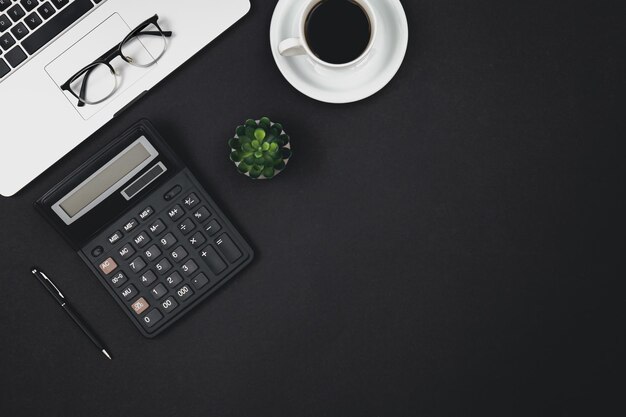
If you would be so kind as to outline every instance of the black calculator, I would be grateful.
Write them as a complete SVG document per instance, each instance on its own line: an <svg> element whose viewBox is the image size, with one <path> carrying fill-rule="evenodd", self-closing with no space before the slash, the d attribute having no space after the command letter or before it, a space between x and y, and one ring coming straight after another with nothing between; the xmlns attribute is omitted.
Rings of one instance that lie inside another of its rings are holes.
<svg viewBox="0 0 626 417"><path fill-rule="evenodd" d="M78 253L143 335L153 338L227 282L252 261L253 253L251 248L184 164L167 145L148 120L141 120L38 200L35 205Z"/></svg>

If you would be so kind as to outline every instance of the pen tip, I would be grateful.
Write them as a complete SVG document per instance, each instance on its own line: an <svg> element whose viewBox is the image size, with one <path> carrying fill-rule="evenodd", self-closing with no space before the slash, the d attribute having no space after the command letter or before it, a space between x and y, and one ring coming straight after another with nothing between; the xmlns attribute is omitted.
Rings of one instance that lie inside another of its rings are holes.
<svg viewBox="0 0 626 417"><path fill-rule="evenodd" d="M112 358L109 354L104 348L102 351L105 356L110 360L112 360Z"/></svg>

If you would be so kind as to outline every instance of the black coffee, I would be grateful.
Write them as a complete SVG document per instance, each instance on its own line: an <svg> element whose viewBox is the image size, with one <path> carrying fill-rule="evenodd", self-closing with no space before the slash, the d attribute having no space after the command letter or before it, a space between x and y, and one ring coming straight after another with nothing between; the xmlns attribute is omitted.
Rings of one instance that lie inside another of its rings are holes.
<svg viewBox="0 0 626 417"><path fill-rule="evenodd" d="M367 14L359 4L349 0L321 0L310 12L306 21L305 32L307 43L314 54L323 61L333 64L341 64L350 62L360 57L367 47L371 36L371 25Z"/></svg>

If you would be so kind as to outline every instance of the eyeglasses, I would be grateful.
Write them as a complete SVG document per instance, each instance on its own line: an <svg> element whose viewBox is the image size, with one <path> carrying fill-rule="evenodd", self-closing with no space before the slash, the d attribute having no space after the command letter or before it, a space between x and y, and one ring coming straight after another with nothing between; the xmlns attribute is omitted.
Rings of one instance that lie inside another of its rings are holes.
<svg viewBox="0 0 626 417"><path fill-rule="evenodd" d="M163 31L158 24L158 15L155 15L135 28L118 44L91 63L80 70L61 86L62 90L69 92L79 100L78 106L82 107L86 104L93 105L101 103L111 97L117 90L119 86L117 73L111 64L114 59L119 57L128 64L138 67L149 67L156 63L166 51L168 38L172 36L172 31Z"/></svg>

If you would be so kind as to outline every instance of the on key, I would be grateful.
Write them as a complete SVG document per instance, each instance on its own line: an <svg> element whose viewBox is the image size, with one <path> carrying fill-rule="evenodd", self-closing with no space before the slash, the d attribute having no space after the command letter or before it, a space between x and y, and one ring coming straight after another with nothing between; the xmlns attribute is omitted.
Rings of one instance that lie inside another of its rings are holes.
<svg viewBox="0 0 626 417"><path fill-rule="evenodd" d="M169 201L176 197L182 190L182 187L179 185L177 185L174 187L163 196L163 198L167 201Z"/></svg>

